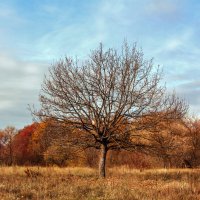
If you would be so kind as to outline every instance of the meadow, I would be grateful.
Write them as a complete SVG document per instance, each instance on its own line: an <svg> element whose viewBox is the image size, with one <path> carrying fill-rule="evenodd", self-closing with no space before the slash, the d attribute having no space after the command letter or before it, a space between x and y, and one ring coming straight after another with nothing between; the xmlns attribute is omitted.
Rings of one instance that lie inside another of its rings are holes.
<svg viewBox="0 0 200 200"><path fill-rule="evenodd" d="M107 178L103 179L98 177L98 171L95 169L83 167L70 167L66 168L52 167L21 167L16 166L12 167L0 167L0 200L20 200L31 199L36 200L47 199L66 200L70 199L81 200L102 200L106 199L113 200L163 200L161 199L170 200L174 199L183 200L194 200L200 199L200 169L151 169L141 170L131 169L124 167L108 169Z"/></svg>

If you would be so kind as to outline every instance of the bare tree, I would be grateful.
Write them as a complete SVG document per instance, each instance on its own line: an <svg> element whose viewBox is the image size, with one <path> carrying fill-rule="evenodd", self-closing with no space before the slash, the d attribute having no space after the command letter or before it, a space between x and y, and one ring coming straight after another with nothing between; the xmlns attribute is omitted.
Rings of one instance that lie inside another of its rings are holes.
<svg viewBox="0 0 200 200"><path fill-rule="evenodd" d="M185 122L185 126L187 130L187 133L185 137L187 140L187 145L185 145L185 149L187 146L187 150L184 156L183 163L184 166L185 164L185 167L191 167L189 168L196 167L200 166L200 121L199 119L191 118Z"/></svg>
<svg viewBox="0 0 200 200"><path fill-rule="evenodd" d="M6 128L2 130L3 136L2 141L1 141L4 146L6 147L8 159L8 165L12 165L14 160L13 155L14 157L13 153L14 155L13 148L13 139L14 137L17 133L17 131L15 127L11 126L7 126Z"/></svg>
<svg viewBox="0 0 200 200"><path fill-rule="evenodd" d="M185 136L187 132L187 131L184 124L185 122L181 120L175 120L167 119L169 120L161 121L158 125L157 123L156 131L154 128L153 132L146 131L146 137L148 137L148 141L149 143L152 147L152 155L157 157L163 161L163 166L164 168L168 168L176 165L173 165L178 163L174 162L173 161L181 158L185 152L182 148L186 146L186 142Z"/></svg>
<svg viewBox="0 0 200 200"><path fill-rule="evenodd" d="M110 149L115 150L123 149L132 150L143 149L145 145L138 141L142 134L138 134L143 130L152 128L156 126L160 120L171 118L177 119L182 117L185 113L187 109L184 103L173 95L165 95L165 87L160 85L161 74L159 68L155 68L152 61L144 60L142 51L138 51L135 45L131 48L126 44L124 44L120 53L117 50L111 49L104 51L102 45L97 49L91 52L89 59L83 62L67 58L56 63L49 69L49 76L45 77L40 96L41 107L41 111L33 111L34 115L39 116L41 120L53 119L60 123L73 127L75 131L74 137L70 139L72 144L85 148L93 147L101 150L99 166L99 172L101 177L105 177L106 154ZM141 119L158 112L163 113L152 120L148 120L148 123L143 124ZM77 130L81 131L77 134Z"/></svg>

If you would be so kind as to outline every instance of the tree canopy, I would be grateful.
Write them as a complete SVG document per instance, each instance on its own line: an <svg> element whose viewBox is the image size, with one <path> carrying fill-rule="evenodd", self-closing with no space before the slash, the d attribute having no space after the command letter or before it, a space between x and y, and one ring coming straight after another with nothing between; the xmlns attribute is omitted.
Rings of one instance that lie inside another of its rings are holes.
<svg viewBox="0 0 200 200"><path fill-rule="evenodd" d="M142 131L145 130L155 131L158 124L162 121L178 119L182 118L185 114L187 110L187 105L181 100L174 95L167 95L165 87L161 85L161 71L153 65L153 61L144 59L142 51L138 50L135 45L131 47L125 43L122 47L121 51L113 49L104 50L102 44L96 50L92 51L88 59L81 62L68 57L53 64L49 70L49 74L45 78L42 86L42 90L40 97L41 109L33 113L42 120L53 119L62 125L64 124L76 130L74 135L69 138L70 142L75 145L85 148L93 147L97 149L101 149L100 164L99 163L100 176L105 177L105 168L107 151L111 149L116 150L121 149L132 150L146 147L137 139L142 137ZM76 133L78 128L79 134Z"/></svg>

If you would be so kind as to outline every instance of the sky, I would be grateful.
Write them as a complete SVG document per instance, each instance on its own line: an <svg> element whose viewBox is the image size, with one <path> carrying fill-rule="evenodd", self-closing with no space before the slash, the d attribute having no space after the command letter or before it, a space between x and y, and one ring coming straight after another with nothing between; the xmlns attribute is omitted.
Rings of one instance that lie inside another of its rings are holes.
<svg viewBox="0 0 200 200"><path fill-rule="evenodd" d="M82 59L87 58L91 50L97 48L100 42L104 43L105 48L119 48L125 39L131 44L137 43L138 48L142 48L144 53L144 57L148 59L154 57L154 65L160 65L163 70L164 75L163 80L166 84L169 90L175 90L178 96L185 99L190 106L190 113L200 117L200 36L200 0L81 0L0 0L0 129L10 125L22 128L32 122L32 117L27 105L34 105L39 108L38 98L43 78L51 64L66 56L78 57Z"/></svg>

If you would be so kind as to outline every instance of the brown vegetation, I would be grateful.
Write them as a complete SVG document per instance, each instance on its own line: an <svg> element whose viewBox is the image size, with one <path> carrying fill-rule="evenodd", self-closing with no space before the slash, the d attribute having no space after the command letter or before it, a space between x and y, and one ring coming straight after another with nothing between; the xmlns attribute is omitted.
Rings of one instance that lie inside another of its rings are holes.
<svg viewBox="0 0 200 200"><path fill-rule="evenodd" d="M105 200L144 200L146 199L151 200L155 199L164 200L187 200L189 199L196 200L200 199L200 178L198 169L192 170L184 169L169 170L165 169L143 170L135 170L123 167L119 168L110 168L108 171L109 178L104 179L98 178L98 171L90 168L62 168L54 167L42 168L32 167L28 168L29 172L27 176L27 168L23 167L0 167L0 177L1 181L0 186L0 194L1 200L15 200L13 199L28 200L56 199L59 200L63 199L70 200L83 200L89 199L94 200L98 199Z"/></svg>

